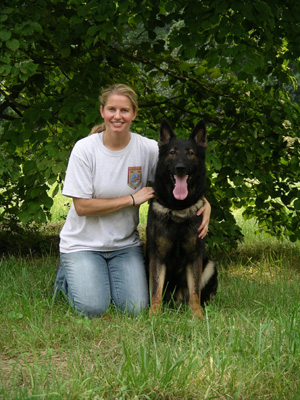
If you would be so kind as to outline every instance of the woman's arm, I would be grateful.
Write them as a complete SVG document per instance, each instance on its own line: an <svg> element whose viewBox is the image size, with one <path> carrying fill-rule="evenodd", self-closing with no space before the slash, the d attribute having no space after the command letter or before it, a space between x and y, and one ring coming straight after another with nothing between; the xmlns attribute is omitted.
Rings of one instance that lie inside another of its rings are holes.
<svg viewBox="0 0 300 400"><path fill-rule="evenodd" d="M198 229L199 235L197 236L201 239L204 239L208 231L209 224L211 212L211 208L210 204L205 197L203 197L204 203L202 207L198 210L197 214L199 217L202 213L202 222Z"/></svg>
<svg viewBox="0 0 300 400"><path fill-rule="evenodd" d="M74 207L78 216L99 216L111 213L130 206L136 205L136 206L140 205L154 197L154 189L150 187L146 187L133 194L133 199L130 195L112 199L93 199L73 198Z"/></svg>

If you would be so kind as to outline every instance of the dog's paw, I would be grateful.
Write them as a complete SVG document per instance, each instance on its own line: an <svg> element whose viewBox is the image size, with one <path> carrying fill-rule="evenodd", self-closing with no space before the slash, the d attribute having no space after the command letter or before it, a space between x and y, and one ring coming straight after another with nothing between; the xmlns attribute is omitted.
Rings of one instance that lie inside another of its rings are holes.
<svg viewBox="0 0 300 400"><path fill-rule="evenodd" d="M197 319L199 319L199 320L204 318L202 313L201 308L196 308L198 309L192 309L193 317Z"/></svg>
<svg viewBox="0 0 300 400"><path fill-rule="evenodd" d="M152 303L152 304L149 310L149 315L152 316L156 314L161 312L161 303Z"/></svg>
<svg viewBox="0 0 300 400"><path fill-rule="evenodd" d="M202 309L200 305L200 302L190 302L189 305L191 309L192 313L194 317L194 318L198 319L202 319L203 318Z"/></svg>

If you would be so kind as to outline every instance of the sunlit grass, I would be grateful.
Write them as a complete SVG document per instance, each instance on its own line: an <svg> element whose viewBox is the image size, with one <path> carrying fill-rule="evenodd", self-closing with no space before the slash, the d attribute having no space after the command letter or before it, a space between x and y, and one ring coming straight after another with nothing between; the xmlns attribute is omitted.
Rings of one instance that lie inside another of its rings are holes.
<svg viewBox="0 0 300 400"><path fill-rule="evenodd" d="M67 197L62 195L60 190L55 196L54 198L54 202L50 212L51 212L51 222L54 223L62 223L65 219L72 203L72 198ZM50 191L50 195L52 194L53 188Z"/></svg>
<svg viewBox="0 0 300 400"><path fill-rule="evenodd" d="M193 318L188 308L184 307L177 310L164 309L161 315L150 317L146 311L135 319L125 316L112 308L104 317L91 320L76 316L63 299L53 300L52 291L57 259L53 257L35 258L14 258L2 259L0 273L1 290L0 379L0 397L7 399L28 399L32 398L55 399L198 399L297 399L299 395L300 350L299 289L300 280L299 269L286 264L284 258L267 260L262 253L255 264L243 265L240 259L220 267L220 286L216 299L205 309L205 319L198 321Z"/></svg>

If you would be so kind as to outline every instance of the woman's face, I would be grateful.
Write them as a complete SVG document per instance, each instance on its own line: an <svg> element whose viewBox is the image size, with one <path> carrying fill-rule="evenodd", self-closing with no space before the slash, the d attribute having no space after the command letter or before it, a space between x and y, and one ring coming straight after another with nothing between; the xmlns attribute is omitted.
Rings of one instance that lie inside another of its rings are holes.
<svg viewBox="0 0 300 400"><path fill-rule="evenodd" d="M104 120L106 128L106 131L113 133L128 133L130 129L131 123L136 117L137 111L134 112L131 102L127 96L115 94L109 96L105 105L100 107L100 111L101 115Z"/></svg>

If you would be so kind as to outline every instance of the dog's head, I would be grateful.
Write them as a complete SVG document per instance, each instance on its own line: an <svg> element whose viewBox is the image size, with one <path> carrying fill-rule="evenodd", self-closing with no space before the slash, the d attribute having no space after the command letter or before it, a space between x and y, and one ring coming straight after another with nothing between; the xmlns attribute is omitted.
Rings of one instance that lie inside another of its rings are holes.
<svg viewBox="0 0 300 400"><path fill-rule="evenodd" d="M195 126L187 140L181 140L177 138L173 130L170 126L167 121L164 120L161 125L158 143L160 150L160 158L163 158L165 166L168 170L169 175L173 184L173 195L176 200L185 200L191 191L193 194L197 189L196 185L197 185L196 181L199 177L199 173L205 176L205 149L207 146L206 126L202 120Z"/></svg>
<svg viewBox="0 0 300 400"><path fill-rule="evenodd" d="M207 146L207 138L205 122L202 119L193 129L190 135L189 139L190 139L194 140L196 144L204 148L208 147ZM169 124L166 120L163 120L160 127L160 131L158 143L159 147L160 147L169 143L172 138L176 138L176 136L173 130Z"/></svg>

